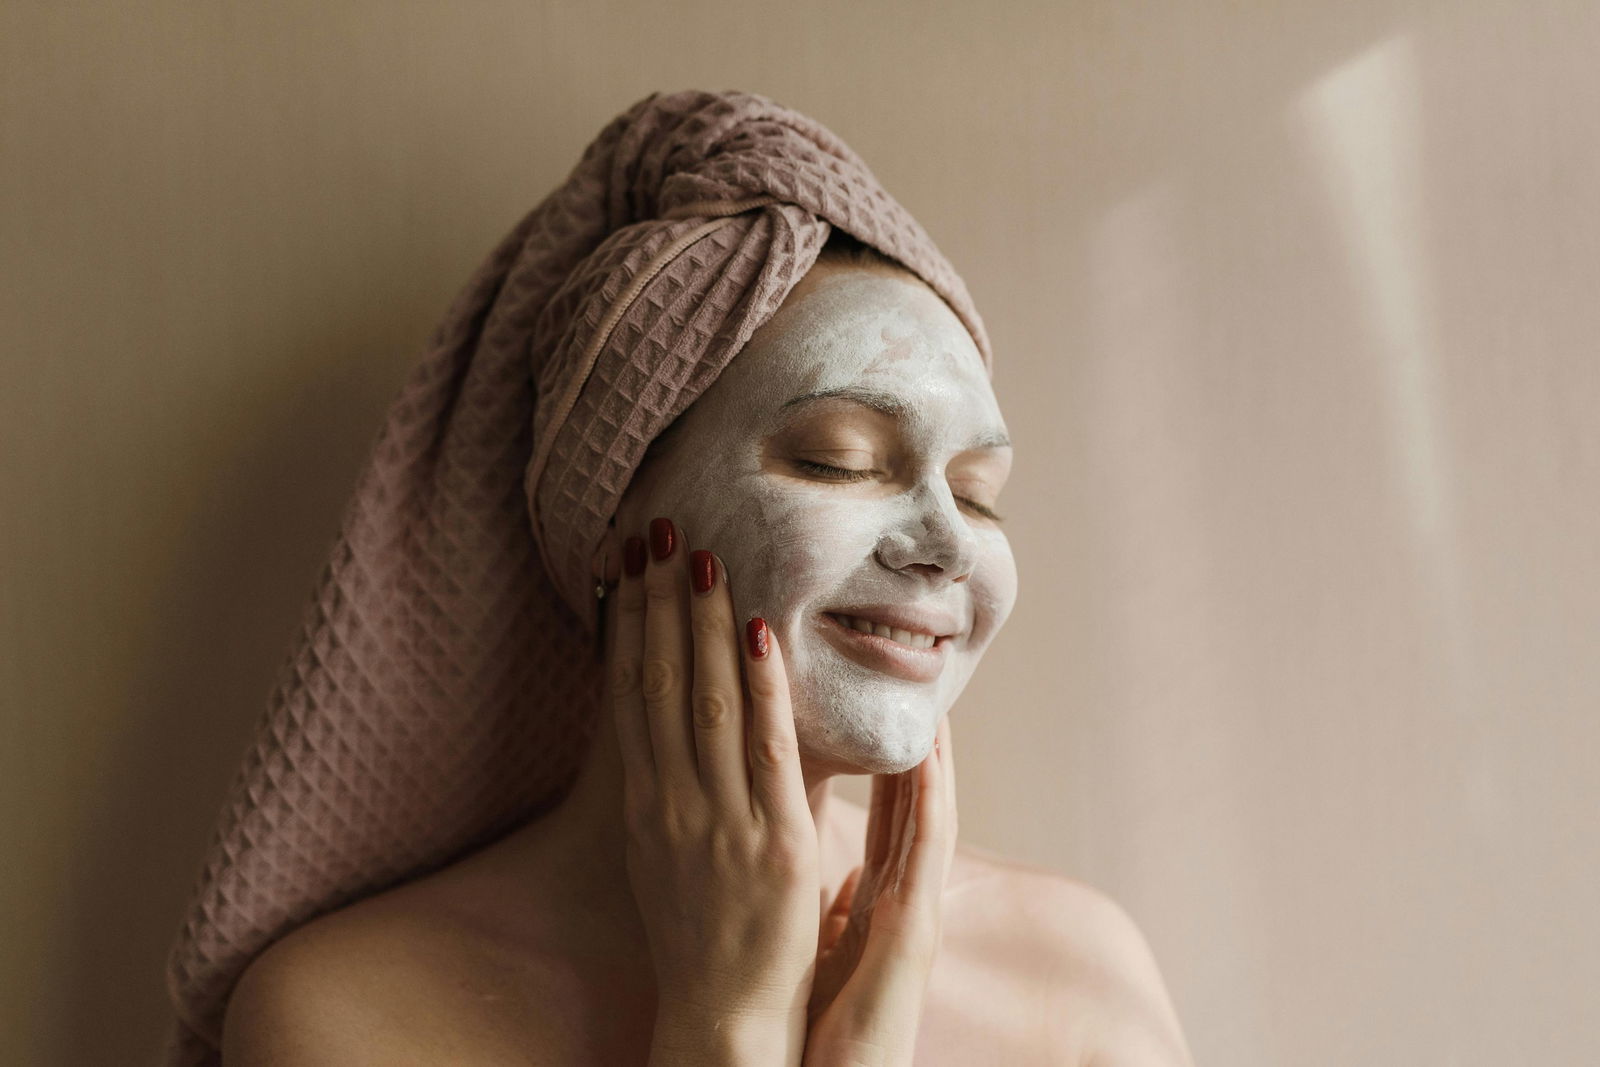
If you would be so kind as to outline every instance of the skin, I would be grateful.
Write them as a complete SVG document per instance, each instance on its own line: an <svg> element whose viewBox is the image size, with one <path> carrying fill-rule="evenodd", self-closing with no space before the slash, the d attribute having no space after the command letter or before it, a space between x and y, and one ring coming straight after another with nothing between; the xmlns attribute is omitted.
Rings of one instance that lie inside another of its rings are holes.
<svg viewBox="0 0 1600 1067"><path fill-rule="evenodd" d="M617 525L603 550L612 562L621 558L618 531L643 531L654 516L669 516L693 545L716 551L728 567L737 619L762 615L783 641L808 792L834 775L907 771L927 757L939 719L951 708L1015 603L1018 579L1012 551L992 511L1012 465L1009 438L975 344L954 313L926 286L903 274L823 266L809 272L777 312L672 429L668 446L638 471L618 510ZM957 620L940 677L930 684L897 678L844 656L824 637L822 611L882 603L932 608ZM901 419L852 399L804 397L849 389L904 408ZM808 462L867 475L854 481L805 467Z"/></svg>
<svg viewBox="0 0 1600 1067"><path fill-rule="evenodd" d="M911 276L825 262L818 263L716 381L663 437L626 492L595 569L616 581L625 537L642 536L655 516L672 518L689 548L710 548L723 560L736 623L761 614L778 637L788 678L804 803L810 809L823 907L862 860L868 812L829 795L835 773L893 774L919 767L929 752L948 712L1015 603L1017 576L1009 545L992 517L1012 459L999 409L971 338L937 295ZM228 1063L645 1063L661 994L627 867L628 834L622 818L624 770L615 720L606 714L574 788L559 808L438 872L305 924L257 958L230 1001L223 1056ZM1105 895L1080 882L962 845L956 848L942 895L943 935L927 986L915 1046L917 1064L992 1062L1182 1067L1192 1062L1150 949L1128 915ZM929 605L957 619L942 671L932 683L893 678L844 656L820 628L820 612L865 603ZM899 400L902 418L839 397L790 405L796 398L846 387ZM802 467L800 460L871 472L855 482Z"/></svg>
<svg viewBox="0 0 1600 1067"><path fill-rule="evenodd" d="M688 553L658 550L652 563L632 569L617 590L618 627L611 662L610 704L625 765L624 821L628 828L628 868L660 988L650 1064L801 1064L837 1064L910 1065L929 971L937 950L942 895L954 843L952 761L932 755L911 772L874 778L873 830L857 893L842 895L833 935L820 943L816 831L803 788L787 676L777 635L740 652L726 577L689 597ZM741 708L741 673L748 691L748 729ZM944 755L950 752L948 725L940 722Z"/></svg>

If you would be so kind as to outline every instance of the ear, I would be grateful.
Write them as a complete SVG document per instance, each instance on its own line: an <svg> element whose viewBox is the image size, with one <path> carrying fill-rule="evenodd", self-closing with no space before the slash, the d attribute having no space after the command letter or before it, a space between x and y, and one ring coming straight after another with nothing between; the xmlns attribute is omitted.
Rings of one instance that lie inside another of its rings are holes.
<svg viewBox="0 0 1600 1067"><path fill-rule="evenodd" d="M602 538L591 559L591 576L598 581L603 580L608 586L613 585L621 578L622 548L616 529L615 515L608 523Z"/></svg>

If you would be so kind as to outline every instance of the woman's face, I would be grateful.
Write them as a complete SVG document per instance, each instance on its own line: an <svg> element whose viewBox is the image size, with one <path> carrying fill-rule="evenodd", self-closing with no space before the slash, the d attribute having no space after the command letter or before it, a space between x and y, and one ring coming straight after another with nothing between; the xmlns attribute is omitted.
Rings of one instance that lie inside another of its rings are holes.
<svg viewBox="0 0 1600 1067"><path fill-rule="evenodd" d="M738 622L761 614L778 636L788 671L801 756L810 766L831 773L894 773L916 765L930 751L939 719L950 709L1015 602L1017 578L1011 549L992 511L1009 472L1012 448L978 350L958 318L930 288L909 276L819 261L710 387L681 417L665 447L639 470L618 507L618 536L643 535L652 517L671 517L691 547L712 549L725 563ZM892 627L887 636L863 634L840 620L845 615Z"/></svg>

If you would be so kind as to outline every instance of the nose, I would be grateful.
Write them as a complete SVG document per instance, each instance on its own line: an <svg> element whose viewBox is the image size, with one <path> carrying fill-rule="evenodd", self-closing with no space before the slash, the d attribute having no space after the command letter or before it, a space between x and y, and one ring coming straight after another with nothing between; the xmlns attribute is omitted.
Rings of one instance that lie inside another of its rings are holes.
<svg viewBox="0 0 1600 1067"><path fill-rule="evenodd" d="M907 495L905 516L880 539L876 553L881 563L892 570L909 572L935 579L945 578L955 583L966 581L971 575L977 550L976 537L970 525L962 515L948 486L941 481L921 483Z"/></svg>

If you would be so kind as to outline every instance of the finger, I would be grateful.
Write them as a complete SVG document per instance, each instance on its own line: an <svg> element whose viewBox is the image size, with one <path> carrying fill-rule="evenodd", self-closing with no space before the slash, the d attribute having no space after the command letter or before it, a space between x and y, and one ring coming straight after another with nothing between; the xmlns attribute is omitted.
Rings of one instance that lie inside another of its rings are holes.
<svg viewBox="0 0 1600 1067"><path fill-rule="evenodd" d="M747 758L744 705L740 675L738 642L730 592L722 562L711 552L697 549L691 556L691 575L694 591L690 604L693 651L692 714L699 778L703 789L720 810L743 813L750 811L750 775Z"/></svg>
<svg viewBox="0 0 1600 1067"><path fill-rule="evenodd" d="M942 866L942 843L934 813L943 801L938 784L940 772L931 754L915 768L896 777L900 780L896 822L904 863L904 873L875 906L855 970L864 987L875 991L874 1004L870 1012L880 1026L893 1026L896 1019L915 1019L939 948L942 882L929 876L928 866Z"/></svg>
<svg viewBox="0 0 1600 1067"><path fill-rule="evenodd" d="M936 737L936 751L942 772L942 779L949 807L953 810L955 806L955 774L953 733L948 712L940 721Z"/></svg>
<svg viewBox="0 0 1600 1067"><path fill-rule="evenodd" d="M855 894L862 875L862 867L857 866L848 873L840 887L831 906L826 908L822 917L819 933L819 952L825 952L836 944L849 923Z"/></svg>
<svg viewBox="0 0 1600 1067"><path fill-rule="evenodd" d="M904 875L905 864L910 849L913 817L912 804L915 797L915 778L922 764L896 776L896 788L891 826L890 854L888 858L890 888L897 888Z"/></svg>
<svg viewBox="0 0 1600 1067"><path fill-rule="evenodd" d="M892 839L894 802L896 795L897 776L883 774L873 775L868 819L864 848L865 872L863 878L864 892L858 892L857 912L864 912L870 905L882 884L883 874L887 866Z"/></svg>
<svg viewBox="0 0 1600 1067"><path fill-rule="evenodd" d="M890 836L894 792L893 775L875 774L872 778L871 795L863 851L864 871L854 895L850 918L858 923L865 924L882 885Z"/></svg>
<svg viewBox="0 0 1600 1067"><path fill-rule="evenodd" d="M847 917L855 893L860 883L863 873L863 868L858 865L847 874L838 891L830 913L836 917Z"/></svg>
<svg viewBox="0 0 1600 1067"><path fill-rule="evenodd" d="M745 679L751 700L751 716L748 740L752 813L774 825L787 825L800 830L802 817L809 821L809 806L805 792L782 649L776 635L759 615L747 621L742 651Z"/></svg>
<svg viewBox="0 0 1600 1067"><path fill-rule="evenodd" d="M688 621L688 565L681 534L668 518L655 518L650 525L650 560L644 576L645 604L642 688L658 786L663 795L699 798L698 774L689 712L692 652Z"/></svg>
<svg viewBox="0 0 1600 1067"><path fill-rule="evenodd" d="M892 825L895 777L887 774L877 774L873 776L865 845L865 859L869 865L882 863L888 851Z"/></svg>
<svg viewBox="0 0 1600 1067"><path fill-rule="evenodd" d="M911 908L927 909L936 917L941 902L947 863L948 810L943 788L944 770L939 764L939 752L935 751L916 769L914 794L910 802L912 819L906 835L909 839L906 862L899 894Z"/></svg>
<svg viewBox="0 0 1600 1067"><path fill-rule="evenodd" d="M612 657L608 675L609 696L624 770L626 788L655 791L654 760L641 687L643 647L645 545L640 537L629 537L625 543L623 572L617 584Z"/></svg>
<svg viewBox="0 0 1600 1067"><path fill-rule="evenodd" d="M899 874L906 774L900 773L875 775L869 821L867 850L868 858L862 888L857 890L854 917L865 925L881 895L896 884Z"/></svg>
<svg viewBox="0 0 1600 1067"><path fill-rule="evenodd" d="M945 879L948 880L957 844L959 821L957 808L952 726L948 714L941 719L938 740L938 756L943 775L943 786L946 804L946 850Z"/></svg>

